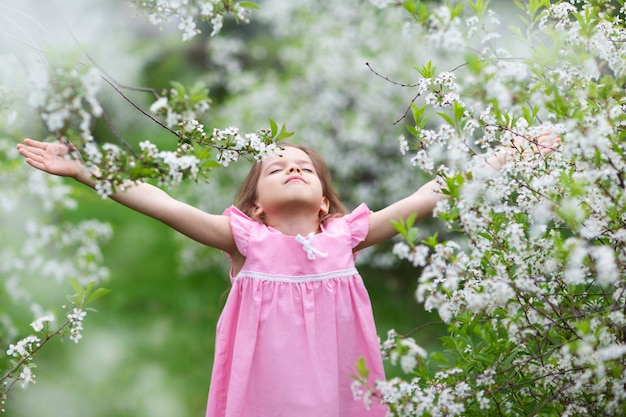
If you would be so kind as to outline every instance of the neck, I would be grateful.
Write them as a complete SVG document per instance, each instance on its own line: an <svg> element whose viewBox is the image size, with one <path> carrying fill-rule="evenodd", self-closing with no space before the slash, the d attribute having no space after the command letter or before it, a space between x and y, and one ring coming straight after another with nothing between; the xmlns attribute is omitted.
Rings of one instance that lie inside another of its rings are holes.
<svg viewBox="0 0 626 417"><path fill-rule="evenodd" d="M320 231L320 225L319 212L300 213L295 210L290 212L282 212L271 215L267 213L265 214L264 223L286 235L291 236L295 236L299 234L305 236L312 232L316 233Z"/></svg>

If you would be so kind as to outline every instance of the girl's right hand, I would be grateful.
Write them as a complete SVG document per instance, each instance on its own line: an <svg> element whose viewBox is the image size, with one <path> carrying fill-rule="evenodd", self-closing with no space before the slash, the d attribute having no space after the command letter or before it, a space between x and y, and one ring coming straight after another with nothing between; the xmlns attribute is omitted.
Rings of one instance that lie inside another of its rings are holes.
<svg viewBox="0 0 626 417"><path fill-rule="evenodd" d="M59 143L48 143L26 138L22 143L17 145L18 152L25 157L25 161L30 165L45 172L56 175L77 178L82 170L84 169L82 163L68 157L69 150L66 145Z"/></svg>

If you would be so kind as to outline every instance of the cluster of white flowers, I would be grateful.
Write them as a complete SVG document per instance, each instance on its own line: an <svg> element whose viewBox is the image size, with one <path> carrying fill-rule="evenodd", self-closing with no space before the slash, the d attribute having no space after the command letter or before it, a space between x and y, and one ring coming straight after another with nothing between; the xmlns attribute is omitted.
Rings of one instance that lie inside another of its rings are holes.
<svg viewBox="0 0 626 417"><path fill-rule="evenodd" d="M92 142L88 142L85 147L86 152L89 157L85 162L88 167L92 167L97 170L101 169L111 172L117 172L117 164L123 154L120 147L111 143L105 143L100 148ZM108 177L103 178L97 178L95 186L96 192L104 199L108 198L114 192L113 180Z"/></svg>
<svg viewBox="0 0 626 417"><path fill-rule="evenodd" d="M196 179L199 172L199 165L201 161L196 157L192 155L180 155L176 152L166 151L160 151L157 155L157 159L161 160L168 168L167 176L163 176L159 177L159 185L165 187L172 186L180 184L184 177L184 173L188 172L191 179Z"/></svg>
<svg viewBox="0 0 626 417"><path fill-rule="evenodd" d="M399 363L402 370L407 374L413 372L419 361L425 359L427 355L427 353L422 347L417 344L413 338L404 337L398 340L396 347L390 354L389 358L392 365Z"/></svg>
<svg viewBox="0 0 626 417"><path fill-rule="evenodd" d="M433 47L445 51L456 51L463 50L466 45L466 40L464 37L464 29L463 21L458 17L453 17L450 4L436 8L432 11L428 18L427 26L428 30L423 40Z"/></svg>
<svg viewBox="0 0 626 417"><path fill-rule="evenodd" d="M274 143L265 143L259 134L253 133L240 134L239 129L235 127L230 127L222 129L215 128L211 137L211 141L215 143L222 143L226 145L221 149L217 159L220 164L227 167L231 162L237 161L242 152L252 153L257 161L262 161L268 156L275 154L280 150L279 146Z"/></svg>
<svg viewBox="0 0 626 417"><path fill-rule="evenodd" d="M564 34L567 42L572 46L582 46L604 61L617 77L622 77L626 72L626 65L623 58L626 48L624 44L626 37L623 21L618 16L614 22L604 20L598 21L594 31L588 36L584 36L585 22L577 19L572 15L578 11L575 1L563 1L551 6L548 13L544 14L541 21L543 28L551 23ZM584 8L589 10L588 6Z"/></svg>
<svg viewBox="0 0 626 417"><path fill-rule="evenodd" d="M370 409L372 404L373 396L373 390L369 389L366 384L359 380L355 380L351 385L352 394L354 399L363 402L366 409Z"/></svg>
<svg viewBox="0 0 626 417"><path fill-rule="evenodd" d="M432 381L424 381L416 377L408 381L396 377L385 381L375 381L374 391L369 387L365 386L362 381L355 381L352 386L355 399L363 401L366 407L370 407L373 396L379 396L382 403L393 405L393 411L389 414L397 417L432 416L463 416L466 409L464 403L468 399L473 398L474 394L471 388L467 383L461 382L450 385L445 382L449 377L463 372L459 367L443 372L439 372ZM485 391L478 391L483 393L475 397L484 409L489 408L489 400L483 396Z"/></svg>
<svg viewBox="0 0 626 417"><path fill-rule="evenodd" d="M425 98L426 104L430 105L434 108L441 109L450 107L454 102L459 101L459 97L458 93L459 87L456 81L456 76L451 72L442 72L434 78L427 80L427 89L428 93Z"/></svg>
<svg viewBox="0 0 626 417"><path fill-rule="evenodd" d="M46 314L42 316L41 316L31 323L31 327L32 327L34 331L39 332L43 330L45 325L48 323L54 322L55 318L53 314Z"/></svg>
<svg viewBox="0 0 626 417"><path fill-rule="evenodd" d="M155 164L163 168L163 173L158 177L159 185L165 187L178 185L187 176L192 179L197 179L200 169L200 161L195 155L189 155L193 148L187 145L182 144L176 152L159 150L153 142L146 140L139 143L142 153L141 158L145 164ZM89 166L93 166L97 170L105 170L109 173L119 173L122 168L118 166L124 154L121 148L114 144L106 143L99 148L94 143L88 143L85 149L88 157L87 162ZM130 186L130 182L120 182L114 178L108 176L101 178L97 178L95 189L103 199L111 196L114 191L123 191ZM187 123L190 129L197 129L202 130L203 126L196 121ZM129 166L135 166L138 162L134 158L130 158Z"/></svg>
<svg viewBox="0 0 626 417"><path fill-rule="evenodd" d="M223 15L226 13L232 14L239 21L248 23L249 19L249 11L238 2L219 0L131 0L131 4L139 10L147 14L149 21L155 25L161 25L172 18L179 18L179 23L177 27L182 33L182 38L184 42L193 38L201 32L197 25L200 21L208 21L212 27L211 36L214 36L221 31L223 24Z"/></svg>
<svg viewBox="0 0 626 417"><path fill-rule="evenodd" d="M409 261L413 266L418 267L425 266L426 262L429 252L429 248L424 245L418 245L412 248L408 244L404 242L397 242L393 248L393 253L401 259L405 259Z"/></svg>
<svg viewBox="0 0 626 417"><path fill-rule="evenodd" d="M387 338L384 342L380 343L381 352L383 357L388 358L391 352L397 345L396 341L398 337L398 335L395 329L391 329L387 331Z"/></svg>
<svg viewBox="0 0 626 417"><path fill-rule="evenodd" d="M199 135L200 140L203 140L207 138L206 132L205 132L203 124L200 124L198 120L192 119L194 120L188 120L180 123L179 125L186 133L193 134L195 133Z"/></svg>
<svg viewBox="0 0 626 417"><path fill-rule="evenodd" d="M166 109L168 106L168 101L169 103L168 97L164 96L162 96L152 103L149 109L151 113L152 113L156 114L163 109Z"/></svg>
<svg viewBox="0 0 626 417"><path fill-rule="evenodd" d="M22 387L22 388L26 388L26 386L32 383L35 383L35 376L30 365L23 365L20 371L18 378Z"/></svg>
<svg viewBox="0 0 626 417"><path fill-rule="evenodd" d="M181 127L185 129L189 129L200 124L197 120L198 116L208 111L210 107L210 100L206 99L199 100L190 107L183 110L176 110L176 104L165 96L160 96L150 107L150 112L154 114L165 115L165 125L169 128L177 126ZM179 94L176 90L172 89L171 94Z"/></svg>
<svg viewBox="0 0 626 417"><path fill-rule="evenodd" d="M103 111L97 98L101 83L101 77L99 72L96 68L92 67L81 71L75 68L60 68L52 69L52 74L33 72L39 74L39 78L30 79L33 86L29 99L29 104L39 111L44 122L49 130L53 132L67 128L73 122L73 118L78 117L79 121L78 128L82 138L86 140L92 140L91 127L95 119L101 116Z"/></svg>
<svg viewBox="0 0 626 417"><path fill-rule="evenodd" d="M18 341L16 344L10 344L6 354L16 359L16 361L21 365L16 369L20 371L15 380L20 382L23 388L32 383L35 383L35 376L32 370L32 366L31 362L33 353L41 346L41 340L36 336L30 335ZM3 381L6 383L9 381Z"/></svg>
<svg viewBox="0 0 626 417"><path fill-rule="evenodd" d="M84 317L86 316L86 312L80 308L74 307L71 313L68 313L67 316L69 323L70 332L69 339L76 343L82 338L83 322Z"/></svg>
<svg viewBox="0 0 626 417"><path fill-rule="evenodd" d="M405 136L404 135L400 135L398 139L399 143L399 149L401 154L404 155L409 151L409 144Z"/></svg>
<svg viewBox="0 0 626 417"><path fill-rule="evenodd" d="M418 134L419 148L410 160L412 165L417 167L427 172L432 173L436 168L441 169L448 167L461 168L465 167L467 163L464 156L466 148L462 141L462 138L457 133L454 128L446 124L441 124L437 130L431 129L419 129ZM461 152L450 152L453 150Z"/></svg>
<svg viewBox="0 0 626 417"><path fill-rule="evenodd" d="M34 349L40 345L40 339L36 336L30 335L18 341L16 344L10 344L6 354L13 357L17 359L21 359L25 358L30 357Z"/></svg>

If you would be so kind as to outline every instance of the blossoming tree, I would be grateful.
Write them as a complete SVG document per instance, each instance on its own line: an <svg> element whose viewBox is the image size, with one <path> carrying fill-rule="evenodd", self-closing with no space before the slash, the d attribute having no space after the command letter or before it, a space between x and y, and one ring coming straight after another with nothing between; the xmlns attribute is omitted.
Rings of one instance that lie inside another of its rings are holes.
<svg viewBox="0 0 626 417"><path fill-rule="evenodd" d="M418 268L417 301L438 312L449 331L440 351L427 352L409 336L390 332L382 347L391 364L398 364L407 376L366 386L367 363L356 364L354 392L358 400L387 402L392 416L479 415L622 415L626 413L624 253L624 148L626 59L623 2L516 0L504 11L500 2L461 0L438 6L418 0L376 0L366 7L356 1L295 3L268 0L261 3L257 15L250 18L251 2L213 1L135 1L131 3L155 25L174 18L185 41L199 36L203 21L209 23L214 64L224 70L223 86L234 96L214 111L237 126L255 125L252 129L205 127L200 121L211 104L206 86L174 84L167 91L145 90L154 100L142 117L171 132L176 149L168 152L145 140L135 150L120 139L117 144L102 144L92 138L93 121L107 116L98 98L103 82L125 99L124 89L92 62L49 67L48 76L34 86L30 101L49 132L75 149L74 156L100 168L98 192L105 198L125 180L155 180L165 187L214 175L212 169L243 157L262 158L275 149L275 142L291 134L269 119L290 114L287 125L323 151L341 184L356 175L363 178L365 187L344 186L348 201L364 200L372 183L391 199L406 191L418 171L438 176L447 198L435 210L449 230L433 235L429 227L416 229L409 218L396 224L404 239L393 252ZM34 226L22 250L4 250L0 270L15 283L11 299L26 301L34 314L33 333L17 340L18 331L7 332L7 371L3 377L3 396L15 383L26 385L32 381L33 354L52 336L65 333L72 341L79 341L85 305L107 292L93 287L107 274L100 264L98 241L109 237L107 226L88 222L81 233L74 228ZM289 78L270 68L260 76L233 59L247 45L220 32L227 14L242 22L266 22L273 37L286 40L274 57L262 48L249 55L274 60ZM77 277L65 322L54 327L54 317L32 301L19 284L25 272ZM53 238L65 243L60 250L84 249L61 269L44 258L28 265L18 259L49 244ZM55 182L33 189L33 196L52 214L55 204L67 204L67 188ZM537 136L548 130L560 134L563 143L547 157L535 152ZM484 163L504 146L515 148L498 175ZM404 133L399 142L382 140L394 120ZM3 160L14 177L21 175L7 144ZM383 165L374 162L392 150L407 159ZM313 18L308 9L323 10L329 18ZM10 106L6 106L6 122L14 117Z"/></svg>
<svg viewBox="0 0 626 417"><path fill-rule="evenodd" d="M394 251L421 269L416 294L418 302L436 311L449 326L441 351L426 354L411 338L391 334L383 344L389 359L407 372L407 378L381 381L369 389L355 382L355 393L365 401L380 400L390 405L391 415L624 415L626 411L626 359L625 320L626 295L624 237L624 146L626 119L626 100L623 87L626 80L626 38L624 1L516 1L519 16L507 26L517 42L513 45L502 39L501 18L487 1L465 2L430 9L419 0L402 3L415 20L418 36L441 47L444 71L436 60L418 68L421 77L417 79L407 149L414 148L414 162L423 169L438 175L447 198L435 210L451 230L461 233L460 239L444 240L420 235L410 221L397 224L405 239ZM559 133L563 144L546 158L533 151L537 135L547 130ZM505 145L516 148L498 176L484 161ZM366 364L360 364L360 375L367 376Z"/></svg>

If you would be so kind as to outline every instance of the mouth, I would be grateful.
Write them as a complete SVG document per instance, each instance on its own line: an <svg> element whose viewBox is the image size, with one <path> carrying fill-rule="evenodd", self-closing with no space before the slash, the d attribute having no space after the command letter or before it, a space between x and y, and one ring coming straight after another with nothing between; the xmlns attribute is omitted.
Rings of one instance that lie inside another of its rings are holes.
<svg viewBox="0 0 626 417"><path fill-rule="evenodd" d="M299 176L292 176L287 179L285 183L291 183L289 182L299 181L304 183L305 182L303 178Z"/></svg>

